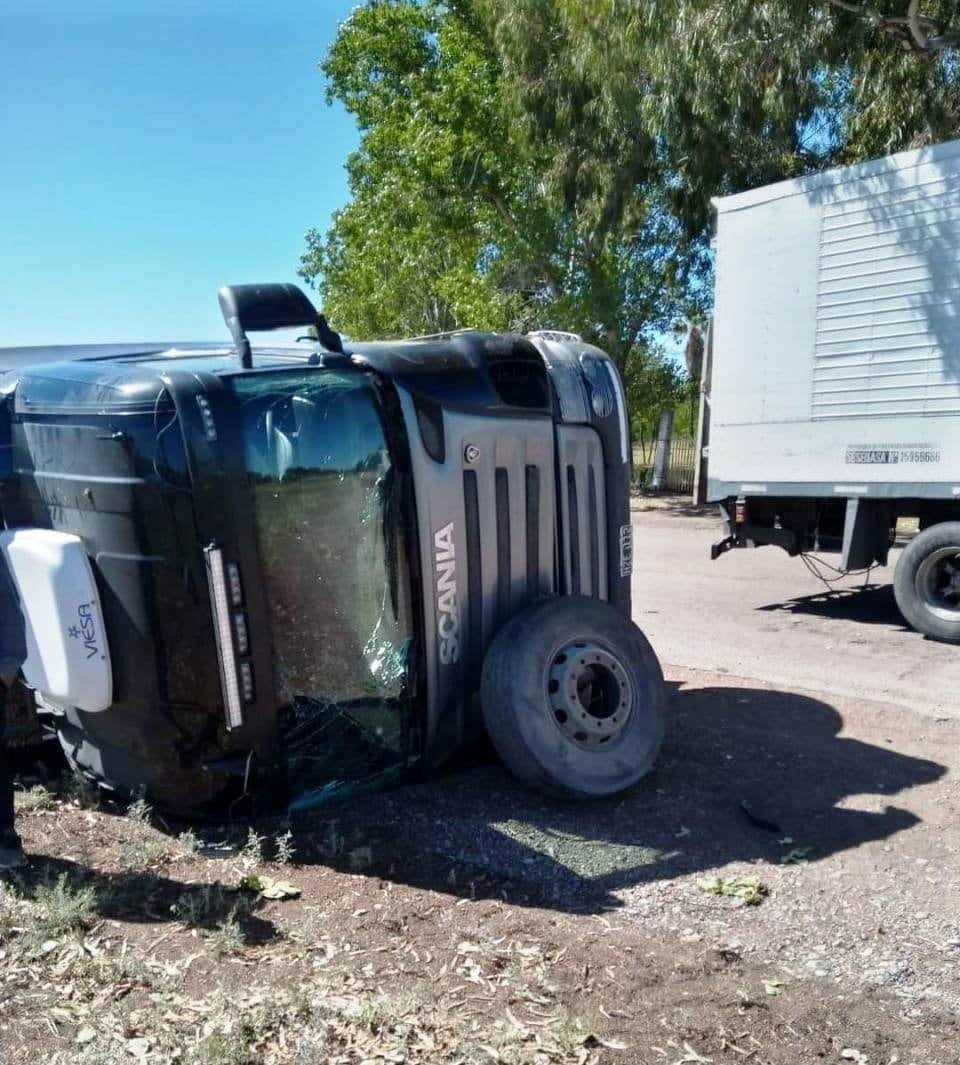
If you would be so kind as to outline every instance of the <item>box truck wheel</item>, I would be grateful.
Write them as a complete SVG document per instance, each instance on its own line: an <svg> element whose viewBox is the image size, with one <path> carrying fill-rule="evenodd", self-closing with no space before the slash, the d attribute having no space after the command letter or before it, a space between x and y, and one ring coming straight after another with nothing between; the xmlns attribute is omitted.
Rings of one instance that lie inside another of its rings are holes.
<svg viewBox="0 0 960 1065"><path fill-rule="evenodd" d="M903 616L914 629L932 638L960 644L960 522L945 522L928 527L916 536L903 551L896 568L894 586L896 601Z"/></svg>
<svg viewBox="0 0 960 1065"><path fill-rule="evenodd" d="M489 647L482 668L481 703L487 730L503 762L519 779L550 794L579 799L612 795L635 783L650 770L661 745L664 730L666 693L660 665L644 634L615 608L595 598L572 596L543 601L524 610L502 628Z"/></svg>

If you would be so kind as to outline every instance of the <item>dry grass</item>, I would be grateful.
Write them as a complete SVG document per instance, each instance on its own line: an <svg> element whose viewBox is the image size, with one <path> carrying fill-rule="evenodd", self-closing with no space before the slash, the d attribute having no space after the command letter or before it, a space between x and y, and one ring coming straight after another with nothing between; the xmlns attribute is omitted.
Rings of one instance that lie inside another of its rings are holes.
<svg viewBox="0 0 960 1065"><path fill-rule="evenodd" d="M540 945L509 942L495 945L459 938L455 928L445 961L426 966L419 977L398 982L394 977L408 969L411 947L386 924L374 940L383 946L357 946L357 926L368 911L360 906L349 921L313 927L308 919L259 947L249 933L259 901L225 883L191 886L171 905L170 924L143 936L132 926L101 918L102 900L84 877L62 873L52 880L4 886L0 895L0 948L14 976L5 980L6 1007L21 1019L42 1017L52 1037L49 1065L135 1065L139 1062L176 1062L180 1065L266 1065L381 1062L477 1063L500 1062L504 1065L587 1064L597 1060L592 1026L559 1002L550 973L552 958ZM255 854L252 835L229 864L235 877L245 873ZM128 834L154 833L142 807L124 823ZM491 1023L480 1022L472 1001L500 1004ZM181 854L194 852L195 837L167 844ZM118 864L123 868L135 852L121 847ZM136 909L137 898L129 897L124 904ZM150 892L148 876L139 890Z"/></svg>
<svg viewBox="0 0 960 1065"><path fill-rule="evenodd" d="M387 991L350 965L295 981L265 982L256 978L232 984L221 978L192 986L188 975L194 955L160 960L125 940L81 939L91 928L93 897L59 881L30 904L19 898L15 905L33 910L19 915L38 922L33 940L50 935L41 953L16 951L17 964L29 967L33 988L51 987L42 1007L57 1035L50 1065L127 1065L139 1061L181 1062L185 1065L284 1065L291 1063L431 1062L501 1062L505 1065L544 1065L596 1061L590 1026L553 1002L540 955L529 951L513 958L523 976L520 1003L486 1029L477 1025L475 1015L445 989ZM447 984L461 995L464 981L482 998L493 997L499 980L506 987L497 950L456 953ZM197 948L214 959L250 960L251 950L235 910L214 929L203 934ZM524 1003L543 1003L536 1017L521 1018ZM332 945L334 955L352 951L347 939ZM301 962L301 977L311 971Z"/></svg>
<svg viewBox="0 0 960 1065"><path fill-rule="evenodd" d="M36 785L27 789L16 790L14 798L15 802L15 809L18 816L50 811L56 809L58 804L58 798L56 794L42 785Z"/></svg>
<svg viewBox="0 0 960 1065"><path fill-rule="evenodd" d="M706 948L659 942L620 914L567 914L511 905L498 895L476 901L471 888L462 898L447 886L415 888L364 873L381 856L344 818L317 821L297 839L306 855L324 855L324 862L291 867L297 851L291 831L203 831L164 834L149 806L134 803L124 818L79 807L73 797L40 801L23 823L29 850L47 854L26 875L0 886L0 1059L6 1065L438 1065L609 1065L754 1060L775 1065L832 1059L851 1042L814 1030L828 999L815 988L813 1022L796 978L781 981L779 971L748 969L732 951L718 968L704 961ZM575 832L539 832L514 821L496 824L535 855L547 852L592 872L659 860L659 853L621 847L603 859ZM239 887L257 865L259 880L290 879L301 898L273 901ZM830 1021L842 1027L858 1006L847 996ZM877 1029L892 1016L874 1011L858 1022L860 1031ZM449 884L468 881L451 863ZM942 1061L919 1052L904 1060ZM772 894L761 912L778 904Z"/></svg>

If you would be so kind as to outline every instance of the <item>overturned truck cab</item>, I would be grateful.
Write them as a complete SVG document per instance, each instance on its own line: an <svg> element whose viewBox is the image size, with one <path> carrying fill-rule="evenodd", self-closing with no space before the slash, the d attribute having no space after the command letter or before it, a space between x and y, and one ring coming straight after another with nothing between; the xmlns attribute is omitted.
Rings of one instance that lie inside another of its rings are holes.
<svg viewBox="0 0 960 1065"><path fill-rule="evenodd" d="M660 665L630 619L629 427L619 375L605 354L570 334L502 335L468 332L398 342L344 343L294 285L247 285L220 291L231 345L139 345L0 352L0 555L12 609L19 677L74 769L119 795L142 794L168 809L193 810L247 798L258 808L305 808L436 766L487 730L502 759L522 780L549 792L574 798L613 794L649 770L663 737L664 691ZM291 327L311 329L298 343L251 346L248 332Z"/></svg>

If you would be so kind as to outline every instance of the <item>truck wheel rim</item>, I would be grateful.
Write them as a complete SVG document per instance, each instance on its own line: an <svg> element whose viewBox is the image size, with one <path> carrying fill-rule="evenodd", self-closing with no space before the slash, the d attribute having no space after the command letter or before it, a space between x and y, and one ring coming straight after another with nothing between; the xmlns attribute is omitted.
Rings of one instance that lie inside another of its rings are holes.
<svg viewBox="0 0 960 1065"><path fill-rule="evenodd" d="M628 672L616 656L600 645L586 641L567 643L554 655L548 671L547 686L550 713L557 727L570 742L585 750L600 752L613 746L622 734L633 711L633 690Z"/></svg>
<svg viewBox="0 0 960 1065"><path fill-rule="evenodd" d="M950 546L931 553L920 565L917 572L916 583L918 594L925 608L938 617L953 622L960 620L960 547Z"/></svg>

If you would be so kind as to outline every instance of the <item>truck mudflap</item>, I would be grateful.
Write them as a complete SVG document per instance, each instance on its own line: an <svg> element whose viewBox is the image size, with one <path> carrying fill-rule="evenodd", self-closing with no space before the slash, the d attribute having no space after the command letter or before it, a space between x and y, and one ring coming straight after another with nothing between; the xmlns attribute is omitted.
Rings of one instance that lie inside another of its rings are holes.
<svg viewBox="0 0 960 1065"><path fill-rule="evenodd" d="M0 549L18 599L23 628L23 660L20 668L25 683L50 703L61 706L73 706L90 713L105 711L111 704L113 695L112 669L99 596L87 554L79 536L47 529L22 528L0 531ZM4 656L11 654L5 646Z"/></svg>

